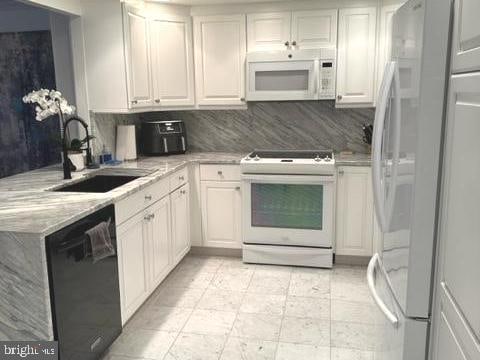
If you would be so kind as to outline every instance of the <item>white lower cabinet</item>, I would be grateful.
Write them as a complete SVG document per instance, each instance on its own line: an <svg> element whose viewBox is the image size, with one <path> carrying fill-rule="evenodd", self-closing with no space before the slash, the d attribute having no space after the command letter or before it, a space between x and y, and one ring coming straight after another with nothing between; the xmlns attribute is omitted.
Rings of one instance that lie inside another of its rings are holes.
<svg viewBox="0 0 480 360"><path fill-rule="evenodd" d="M336 223L336 246L335 253L339 255L362 256L371 256L376 248L373 241L374 237L373 225L374 221L373 204L373 198L371 182L371 171L370 167L361 167L351 166L351 167L338 167L337 194Z"/></svg>
<svg viewBox="0 0 480 360"><path fill-rule="evenodd" d="M146 216L149 222L148 226L149 236L149 251L148 256L150 256L150 264L149 271L150 277L149 286L149 290L152 291L157 287L166 276L170 270L172 263L170 251L171 238L170 223L170 202L169 197L166 197L150 207L147 215Z"/></svg>
<svg viewBox="0 0 480 360"><path fill-rule="evenodd" d="M170 195L172 219L172 240L173 262L174 267L186 254L191 249L190 228L189 193L189 188L188 184L185 184Z"/></svg>
<svg viewBox="0 0 480 360"><path fill-rule="evenodd" d="M117 239L119 259L118 259L122 317L122 323L125 323L144 301L148 296L149 287L148 280L148 266L147 262L148 246L148 236L147 221L143 213L139 213L121 225L117 229Z"/></svg>
<svg viewBox="0 0 480 360"><path fill-rule="evenodd" d="M236 248L240 249L242 245L241 232L241 193L240 182L232 181L201 181L201 191L202 197L201 201L203 233L203 245L209 247Z"/></svg>

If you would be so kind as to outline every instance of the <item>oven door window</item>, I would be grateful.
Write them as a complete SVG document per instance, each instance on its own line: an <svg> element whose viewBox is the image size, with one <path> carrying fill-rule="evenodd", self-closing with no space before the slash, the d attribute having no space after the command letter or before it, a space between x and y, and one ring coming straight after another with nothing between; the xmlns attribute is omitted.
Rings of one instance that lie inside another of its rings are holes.
<svg viewBox="0 0 480 360"><path fill-rule="evenodd" d="M278 184L251 183L251 227L289 228L294 229L303 229L322 230L323 226L323 203L324 189L323 185Z"/></svg>

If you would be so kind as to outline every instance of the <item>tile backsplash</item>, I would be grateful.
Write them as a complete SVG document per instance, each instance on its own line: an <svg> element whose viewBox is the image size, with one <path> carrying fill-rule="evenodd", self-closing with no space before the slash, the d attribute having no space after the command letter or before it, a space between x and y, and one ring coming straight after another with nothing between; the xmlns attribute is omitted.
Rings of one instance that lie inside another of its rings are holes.
<svg viewBox="0 0 480 360"><path fill-rule="evenodd" d="M254 149L303 149L326 148L337 151L350 150L361 153L369 150L363 139L362 125L373 123L375 108L336 109L333 101L299 101L297 102L262 102L248 103L248 110L203 110L160 112L124 115L104 114L92 114L92 124L96 138L95 152L101 151L104 143L110 150L115 151L115 126L121 124L140 124L142 120L183 120L186 125L190 151L211 151L248 152Z"/></svg>

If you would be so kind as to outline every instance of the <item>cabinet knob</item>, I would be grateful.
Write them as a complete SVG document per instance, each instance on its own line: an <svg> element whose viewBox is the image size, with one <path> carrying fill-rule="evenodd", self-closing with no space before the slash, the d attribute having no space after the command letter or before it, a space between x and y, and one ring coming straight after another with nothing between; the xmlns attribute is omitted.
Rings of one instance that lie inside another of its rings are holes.
<svg viewBox="0 0 480 360"><path fill-rule="evenodd" d="M220 170L216 173L220 176L224 175L222 174L224 173Z"/></svg>
<svg viewBox="0 0 480 360"><path fill-rule="evenodd" d="M297 46L297 42L295 41L293 41L292 44L292 46Z"/></svg>
<svg viewBox="0 0 480 360"><path fill-rule="evenodd" d="M241 102L245 102L246 99L243 97L241 98L240 99Z"/></svg>
<svg viewBox="0 0 480 360"><path fill-rule="evenodd" d="M139 102L136 100L131 101L132 104L136 104Z"/></svg>
<svg viewBox="0 0 480 360"><path fill-rule="evenodd" d="M291 42L287 41L283 44L287 47L291 44L289 43Z"/></svg>
<svg viewBox="0 0 480 360"><path fill-rule="evenodd" d="M148 201L152 200L152 196L150 195L145 195L145 200L149 200Z"/></svg>
<svg viewBox="0 0 480 360"><path fill-rule="evenodd" d="M153 214L148 215L150 216L150 220L151 219L155 218L155 214L151 213Z"/></svg>
<svg viewBox="0 0 480 360"><path fill-rule="evenodd" d="M344 170L339 170L338 173L340 175L344 175Z"/></svg>
<svg viewBox="0 0 480 360"><path fill-rule="evenodd" d="M155 99L155 103L160 103L160 99Z"/></svg>
<svg viewBox="0 0 480 360"><path fill-rule="evenodd" d="M186 194L186 191L185 190L181 190L180 193L182 194Z"/></svg>
<svg viewBox="0 0 480 360"><path fill-rule="evenodd" d="M236 185L235 190L239 191L241 188L240 186L237 186Z"/></svg>
<svg viewBox="0 0 480 360"><path fill-rule="evenodd" d="M288 58L292 58L294 56L292 54L288 54Z"/></svg>
<svg viewBox="0 0 480 360"><path fill-rule="evenodd" d="M337 95L337 100L339 100L339 101L343 99L343 96L341 95Z"/></svg>
<svg viewBox="0 0 480 360"><path fill-rule="evenodd" d="M179 180L182 181L184 180L184 176L179 176Z"/></svg>
<svg viewBox="0 0 480 360"><path fill-rule="evenodd" d="M144 220L149 221L150 219L150 215L145 215L144 218Z"/></svg>

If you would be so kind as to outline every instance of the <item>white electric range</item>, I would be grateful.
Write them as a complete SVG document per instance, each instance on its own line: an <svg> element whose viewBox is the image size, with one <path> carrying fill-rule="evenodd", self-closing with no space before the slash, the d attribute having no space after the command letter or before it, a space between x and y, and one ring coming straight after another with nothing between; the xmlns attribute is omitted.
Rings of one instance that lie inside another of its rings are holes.
<svg viewBox="0 0 480 360"><path fill-rule="evenodd" d="M336 182L335 159L332 151L320 150L310 150L306 151L256 151L241 160L243 208L243 262L255 263L291 265L331 268L333 263L334 205Z"/></svg>

